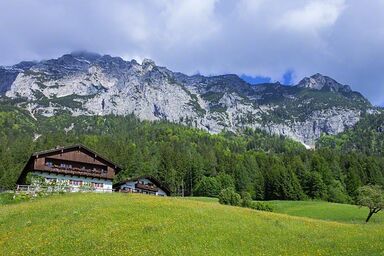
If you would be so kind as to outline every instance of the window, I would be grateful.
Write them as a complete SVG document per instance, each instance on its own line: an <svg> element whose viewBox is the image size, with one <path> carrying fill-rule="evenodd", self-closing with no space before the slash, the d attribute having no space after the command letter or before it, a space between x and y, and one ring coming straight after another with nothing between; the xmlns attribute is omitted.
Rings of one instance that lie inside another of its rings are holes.
<svg viewBox="0 0 384 256"><path fill-rule="evenodd" d="M62 168L68 169L72 169L72 165L70 164L61 163L60 166Z"/></svg>
<svg viewBox="0 0 384 256"><path fill-rule="evenodd" d="M82 185L82 181L76 180L70 180L69 183L71 185L77 186L81 186Z"/></svg>
<svg viewBox="0 0 384 256"><path fill-rule="evenodd" d="M94 188L103 188L103 183L97 183L93 182L92 185Z"/></svg>
<svg viewBox="0 0 384 256"><path fill-rule="evenodd" d="M51 167L53 166L53 163L51 162L46 162L46 166Z"/></svg>

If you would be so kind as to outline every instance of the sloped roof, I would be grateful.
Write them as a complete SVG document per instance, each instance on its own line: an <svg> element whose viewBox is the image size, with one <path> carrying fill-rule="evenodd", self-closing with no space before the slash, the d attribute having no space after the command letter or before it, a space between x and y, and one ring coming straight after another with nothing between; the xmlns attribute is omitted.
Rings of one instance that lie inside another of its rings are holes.
<svg viewBox="0 0 384 256"><path fill-rule="evenodd" d="M96 152L81 144L78 144L74 145L61 147L57 147L52 149L36 152L35 152L31 155L34 156L38 157L39 155L43 155L51 153L59 152L63 150L79 149L83 149L97 156L103 160L111 165L115 166L117 172L123 169L123 168L114 162Z"/></svg>
<svg viewBox="0 0 384 256"><path fill-rule="evenodd" d="M157 187L161 188L167 195L170 195L171 193L170 189L164 184L154 177L149 175L145 175L143 176L135 177L126 179L118 183L114 184L114 187L117 187L122 185L127 182L134 181L142 179L147 179L154 183Z"/></svg>
<svg viewBox="0 0 384 256"><path fill-rule="evenodd" d="M30 164L34 159L39 157L40 156L52 153L59 152L66 150L73 150L82 149L92 154L101 159L105 162L115 167L115 174L116 174L123 169L121 166L113 162L112 161L96 152L81 144L77 144L75 145L68 146L62 147L55 147L57 148L32 153L25 166L20 174L18 179L16 183L19 184L25 178L27 171L27 169Z"/></svg>

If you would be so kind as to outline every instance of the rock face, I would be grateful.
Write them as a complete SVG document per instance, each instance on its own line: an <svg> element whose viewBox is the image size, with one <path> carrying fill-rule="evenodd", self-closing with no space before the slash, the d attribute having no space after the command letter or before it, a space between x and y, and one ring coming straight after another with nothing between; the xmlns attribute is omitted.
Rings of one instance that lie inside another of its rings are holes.
<svg viewBox="0 0 384 256"><path fill-rule="evenodd" d="M296 86L285 86L278 83L270 84L250 85L236 75L206 76L197 75L191 76L174 72L158 66L151 60L146 59L140 64L134 60L126 61L118 57L104 56L91 53L78 52L64 55L60 58L38 62L23 62L9 68L0 68L0 94L3 100L18 102L19 106L25 108L33 115L42 115L49 116L68 111L73 115L127 115L132 113L142 119L151 120L158 120L162 119L204 129L215 134L223 129L238 132L247 127L261 129L290 137L311 147L322 133L336 134L355 124L360 118L361 113L370 109L371 105L362 95L328 77L317 74L309 78L305 78Z"/></svg>
<svg viewBox="0 0 384 256"><path fill-rule="evenodd" d="M333 79L329 77L322 75L318 73L310 77L306 77L302 80L301 80L297 86L301 88L309 88L319 90L326 90L336 92L351 92L351 88L347 85L343 85L337 82Z"/></svg>
<svg viewBox="0 0 384 256"><path fill-rule="evenodd" d="M2 67L0 67L0 95L8 91L16 78L19 72L19 71L11 69L7 69Z"/></svg>

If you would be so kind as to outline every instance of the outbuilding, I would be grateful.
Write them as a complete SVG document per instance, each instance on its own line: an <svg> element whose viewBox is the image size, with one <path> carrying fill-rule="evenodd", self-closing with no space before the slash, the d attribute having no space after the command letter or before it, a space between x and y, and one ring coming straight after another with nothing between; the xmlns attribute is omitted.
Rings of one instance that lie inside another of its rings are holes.
<svg viewBox="0 0 384 256"><path fill-rule="evenodd" d="M151 176L139 176L141 177L132 178L124 180L118 183L113 186L115 190L121 192L136 193L140 193L153 195L164 196L168 196L170 195L170 191L168 187L155 178Z"/></svg>

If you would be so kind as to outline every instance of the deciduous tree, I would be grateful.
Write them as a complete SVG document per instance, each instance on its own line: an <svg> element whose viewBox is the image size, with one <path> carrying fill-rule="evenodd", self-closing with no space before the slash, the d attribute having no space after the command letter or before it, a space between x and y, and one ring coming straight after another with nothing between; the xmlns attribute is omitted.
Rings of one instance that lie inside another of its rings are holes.
<svg viewBox="0 0 384 256"><path fill-rule="evenodd" d="M373 214L377 213L383 209L384 207L384 192L382 188L382 187L375 185L376 186L369 185L368 186L364 186L359 188L358 190L357 203L360 207L368 207L369 209L369 213L367 217L366 222L368 222L372 216Z"/></svg>

